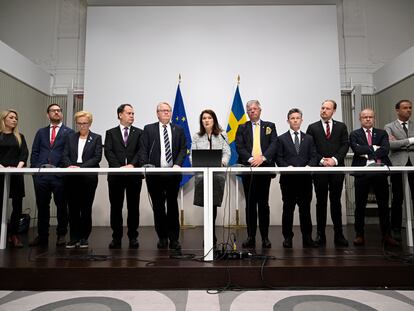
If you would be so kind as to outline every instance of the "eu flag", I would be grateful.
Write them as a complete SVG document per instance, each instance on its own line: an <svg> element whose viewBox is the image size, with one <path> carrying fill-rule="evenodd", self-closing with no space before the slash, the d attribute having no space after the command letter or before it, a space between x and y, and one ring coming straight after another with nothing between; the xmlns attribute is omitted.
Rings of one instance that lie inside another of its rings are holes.
<svg viewBox="0 0 414 311"><path fill-rule="evenodd" d="M182 167L192 167L189 159L190 150L192 142L190 131L188 125L184 104L181 93L180 89L180 85L178 84L174 105L172 119L172 123L181 126L184 130L186 138L187 155L184 160ZM191 179L192 175L183 175L180 185L180 187L184 185L187 181Z"/></svg>
<svg viewBox="0 0 414 311"><path fill-rule="evenodd" d="M232 106L229 118L227 129L226 131L228 136L229 142L231 149L231 157L229 163L231 165L236 164L238 159L238 155L235 141L237 129L240 124L244 124L247 121L243 105L238 86L237 86Z"/></svg>

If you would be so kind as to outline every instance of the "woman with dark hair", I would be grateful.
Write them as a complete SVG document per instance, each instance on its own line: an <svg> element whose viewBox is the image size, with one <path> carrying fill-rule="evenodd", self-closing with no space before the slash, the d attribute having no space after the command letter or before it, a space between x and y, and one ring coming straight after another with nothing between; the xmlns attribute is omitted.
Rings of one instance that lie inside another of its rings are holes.
<svg viewBox="0 0 414 311"><path fill-rule="evenodd" d="M222 166L227 166L231 156L231 152L226 133L223 131L218 122L217 117L214 111L208 109L202 111L199 118L200 129L198 133L193 136L191 150L200 149L215 149L222 150ZM219 174L215 173L213 180L213 213L214 225L217 215L217 207L221 205L223 198L225 182L225 174ZM194 201L194 205L200 206L204 206L203 197L203 177L197 174L195 178ZM214 239L214 245L216 244L217 240L214 227L213 225Z"/></svg>
<svg viewBox="0 0 414 311"><path fill-rule="evenodd" d="M0 168L21 168L26 165L28 156L28 148L24 136L18 131L18 115L17 111L10 109L1 112L0 118ZM23 245L18 234L19 223L22 211L22 202L25 195L24 182L23 175L12 174L10 178L10 189L9 196L12 200L13 211L12 212L10 222L10 232L9 241L13 247L21 248ZM3 211L2 201L4 185L4 175L0 175L0 191L1 209L0 216Z"/></svg>

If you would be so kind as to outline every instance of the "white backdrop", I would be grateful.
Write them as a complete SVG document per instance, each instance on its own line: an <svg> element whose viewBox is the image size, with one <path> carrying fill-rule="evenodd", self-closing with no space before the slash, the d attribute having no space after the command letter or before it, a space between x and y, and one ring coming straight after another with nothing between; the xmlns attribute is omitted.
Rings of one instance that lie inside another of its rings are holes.
<svg viewBox="0 0 414 311"><path fill-rule="evenodd" d="M142 128L145 124L156 122L155 105L161 101L174 102L179 72L182 76L181 88L191 133L198 131L198 116L203 109L210 108L216 111L222 127L226 128L236 85L237 74L241 76L240 90L243 102L257 98L262 104L262 119L275 122L279 135L287 130L286 113L292 107L302 108L304 115L303 131L308 124L318 119L320 103L328 97L340 102L339 63L336 12L336 6L280 6L132 7L88 7L85 74L85 108L94 114L93 130L104 136L105 130L117 125L116 107L123 103L129 103L134 106L136 114L135 125ZM109 217L109 206L105 180L101 177L95 204L94 225L107 224ZM185 188L186 223L202 224L202 212L192 206L192 185ZM274 179L271 193L272 224L280 224L281 203L278 183ZM141 205L142 224L152 224L152 213L147 202L145 185L143 187ZM340 106L336 114L336 119L342 119ZM240 201L240 207L244 210L244 202Z"/></svg>

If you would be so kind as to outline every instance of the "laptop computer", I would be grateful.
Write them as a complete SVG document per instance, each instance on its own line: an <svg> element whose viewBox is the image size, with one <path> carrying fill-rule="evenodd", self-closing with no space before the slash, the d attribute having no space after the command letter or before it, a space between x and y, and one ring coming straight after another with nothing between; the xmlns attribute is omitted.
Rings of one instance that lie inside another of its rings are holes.
<svg viewBox="0 0 414 311"><path fill-rule="evenodd" d="M218 149L194 149L196 150L192 150L192 166L195 167L221 167L222 157L222 150Z"/></svg>

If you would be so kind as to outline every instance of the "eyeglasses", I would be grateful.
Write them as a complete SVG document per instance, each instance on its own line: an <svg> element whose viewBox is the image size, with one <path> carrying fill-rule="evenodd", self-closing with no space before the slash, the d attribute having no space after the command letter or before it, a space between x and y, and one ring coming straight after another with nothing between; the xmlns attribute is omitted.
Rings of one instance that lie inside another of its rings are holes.
<svg viewBox="0 0 414 311"><path fill-rule="evenodd" d="M55 113L53 112L58 112L58 113L62 111L61 109L49 109L49 112Z"/></svg>
<svg viewBox="0 0 414 311"><path fill-rule="evenodd" d="M158 112L167 113L168 113L172 111L168 109L164 109L162 110L158 110Z"/></svg>
<svg viewBox="0 0 414 311"><path fill-rule="evenodd" d="M75 123L79 126L86 126L90 124L86 122L85 122L81 123Z"/></svg>

